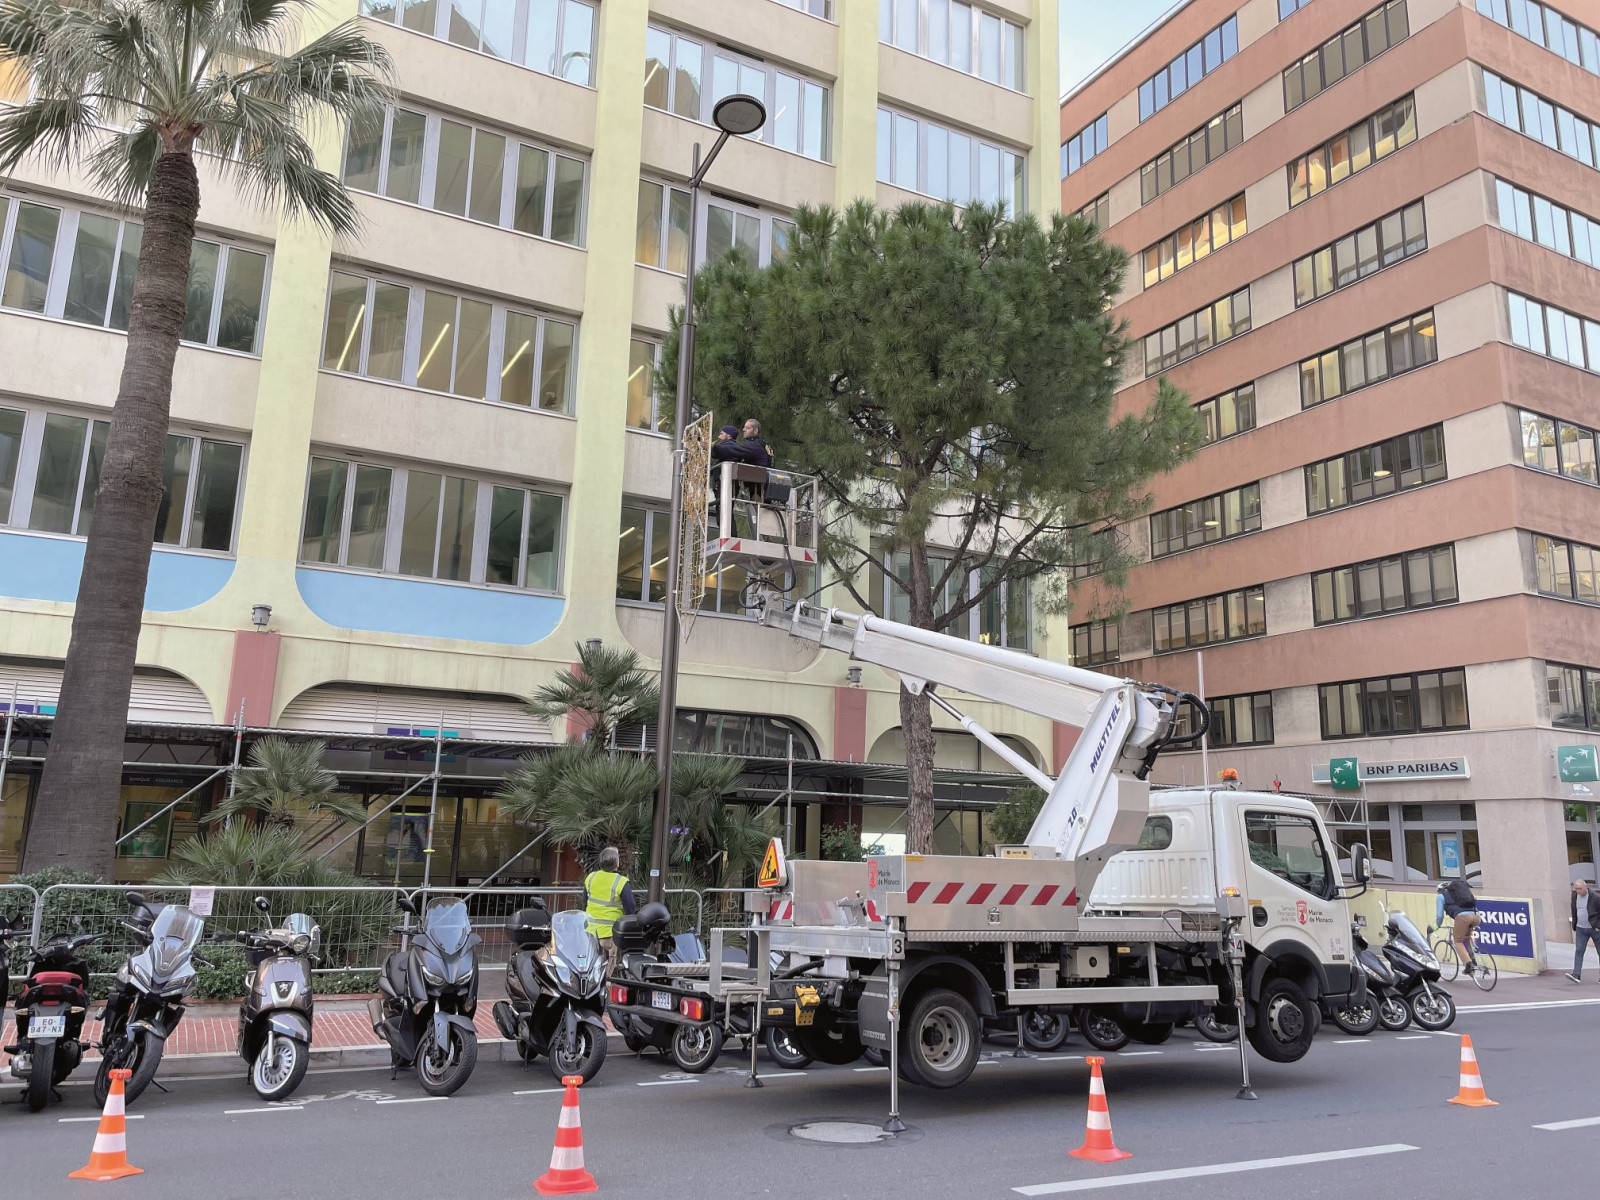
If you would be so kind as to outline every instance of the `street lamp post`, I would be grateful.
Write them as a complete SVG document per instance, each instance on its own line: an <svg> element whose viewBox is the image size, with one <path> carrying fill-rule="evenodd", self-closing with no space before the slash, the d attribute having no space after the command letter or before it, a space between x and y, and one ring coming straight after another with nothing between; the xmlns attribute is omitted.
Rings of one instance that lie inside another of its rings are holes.
<svg viewBox="0 0 1600 1200"><path fill-rule="evenodd" d="M664 898L672 789L672 750L674 737L680 633L677 605L681 584L682 462L672 473L667 572L663 622L657 756L658 788L654 806L648 900L659 903ZM690 181L690 213L687 250L685 308L681 323L673 438L674 456L681 456L683 438L692 399L695 339L694 296L700 185L729 136L752 134L766 124L766 110L760 99L736 93L716 103L712 118L721 133L703 162L696 143Z"/></svg>

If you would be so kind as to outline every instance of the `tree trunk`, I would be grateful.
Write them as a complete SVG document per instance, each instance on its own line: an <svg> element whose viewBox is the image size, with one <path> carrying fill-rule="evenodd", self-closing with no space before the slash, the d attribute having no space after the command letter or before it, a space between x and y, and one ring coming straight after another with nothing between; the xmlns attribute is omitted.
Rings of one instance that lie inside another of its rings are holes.
<svg viewBox="0 0 1600 1200"><path fill-rule="evenodd" d="M163 466L174 364L185 314L189 264L200 197L196 168L189 153L168 152L155 164L146 203L143 237L132 298L124 365L104 453L76 602L65 669L44 772L23 855L25 871L65 865L110 879L118 817L128 706L157 512L163 489Z"/></svg>
<svg viewBox="0 0 1600 1200"><path fill-rule="evenodd" d="M935 752L930 703L925 694L912 694L902 686L899 696L902 732L905 741L908 778L907 852L922 854L931 854L934 824L933 779L932 774ZM922 545L914 545L910 551L909 624L922 629L932 629L934 617L927 551Z"/></svg>

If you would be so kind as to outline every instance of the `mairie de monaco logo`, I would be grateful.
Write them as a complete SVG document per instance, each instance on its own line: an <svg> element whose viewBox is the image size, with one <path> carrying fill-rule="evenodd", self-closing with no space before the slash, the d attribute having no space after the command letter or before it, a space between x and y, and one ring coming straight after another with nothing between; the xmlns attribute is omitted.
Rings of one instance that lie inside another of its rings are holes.
<svg viewBox="0 0 1600 1200"><path fill-rule="evenodd" d="M1307 903L1304 901L1297 901L1296 905L1298 922L1302 926L1307 924Z"/></svg>

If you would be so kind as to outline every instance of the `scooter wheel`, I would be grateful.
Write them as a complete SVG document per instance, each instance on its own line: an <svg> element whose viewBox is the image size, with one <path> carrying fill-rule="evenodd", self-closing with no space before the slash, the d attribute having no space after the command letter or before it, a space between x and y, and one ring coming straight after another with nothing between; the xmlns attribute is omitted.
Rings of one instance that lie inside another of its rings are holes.
<svg viewBox="0 0 1600 1200"><path fill-rule="evenodd" d="M294 1092L305 1076L309 1063L309 1047L295 1039L279 1036L263 1042L251 1066L250 1082L262 1100L272 1102L282 1100Z"/></svg>
<svg viewBox="0 0 1600 1200"><path fill-rule="evenodd" d="M33 1042L32 1067L25 1094L26 1104L30 1111L37 1112L43 1110L50 1102L54 1064L57 1043L52 1039Z"/></svg>
<svg viewBox="0 0 1600 1200"><path fill-rule="evenodd" d="M1412 1024L1411 1009L1403 998L1391 994L1383 996L1377 1003L1379 1022L1383 1029L1390 1032L1402 1032Z"/></svg>
<svg viewBox="0 0 1600 1200"><path fill-rule="evenodd" d="M1036 1008L1025 1012L1022 1028L1024 1041L1030 1049L1041 1052L1050 1052L1060 1047L1070 1034L1070 1020L1065 1012Z"/></svg>
<svg viewBox="0 0 1600 1200"><path fill-rule="evenodd" d="M1441 988L1433 986L1430 993L1419 988L1410 993L1409 1002L1411 1012L1416 1024L1423 1029L1433 1031L1443 1031L1453 1024L1456 1014L1456 1006L1452 997Z"/></svg>
<svg viewBox="0 0 1600 1200"><path fill-rule="evenodd" d="M697 1074L706 1071L714 1064L721 1052L724 1038L721 1026L714 1023L699 1025L677 1025L672 1041L671 1054L676 1065L686 1073Z"/></svg>
<svg viewBox="0 0 1600 1200"><path fill-rule="evenodd" d="M814 1061L793 1036L791 1030L770 1026L764 1031L763 1038L768 1054L779 1067L792 1070L802 1069Z"/></svg>

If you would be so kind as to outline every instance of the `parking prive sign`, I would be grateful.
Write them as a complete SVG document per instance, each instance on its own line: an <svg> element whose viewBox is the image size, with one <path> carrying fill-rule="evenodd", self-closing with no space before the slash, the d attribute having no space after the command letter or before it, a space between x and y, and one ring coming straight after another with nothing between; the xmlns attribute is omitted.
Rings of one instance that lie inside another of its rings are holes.
<svg viewBox="0 0 1600 1200"><path fill-rule="evenodd" d="M1477 902L1480 920L1476 936L1478 946L1494 955L1530 959L1535 957L1531 903L1525 900L1492 900L1479 898Z"/></svg>

